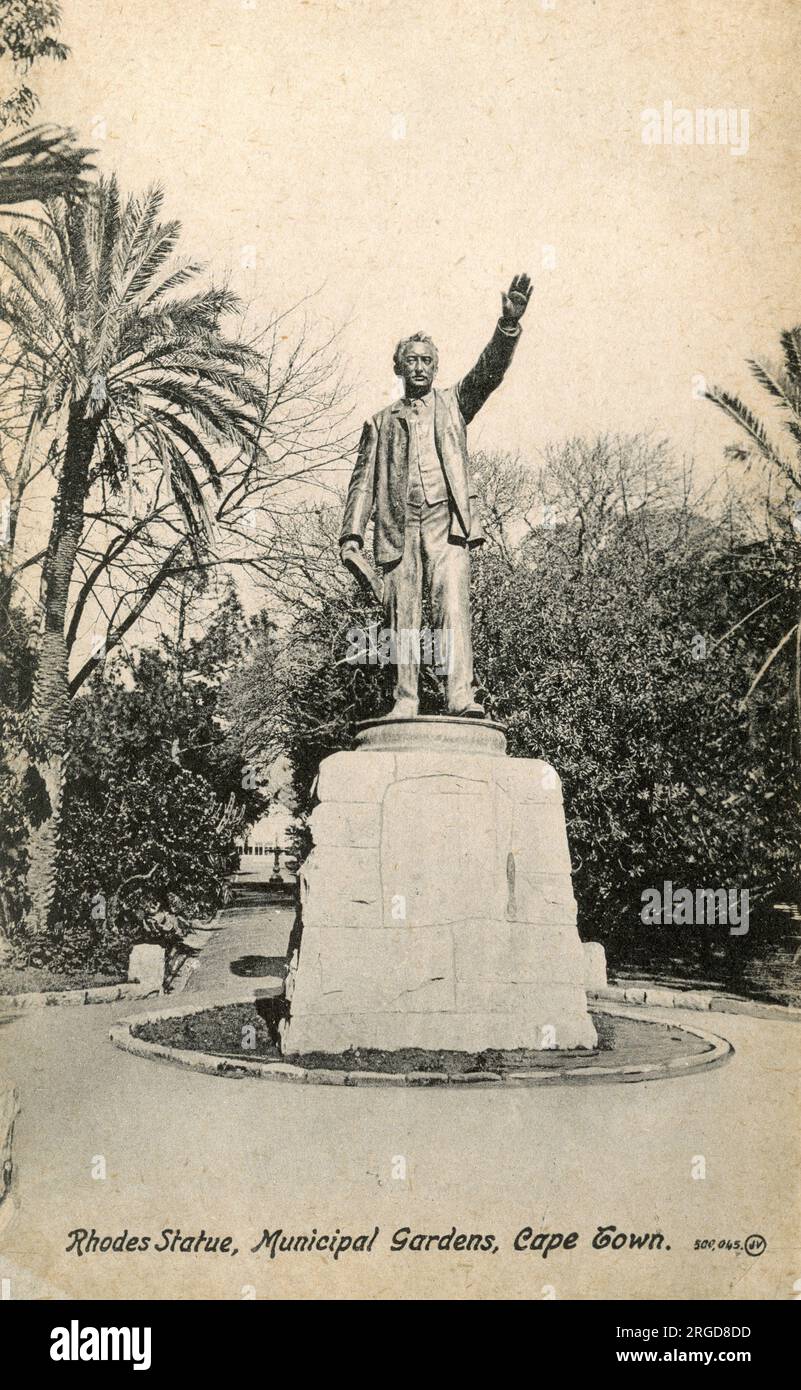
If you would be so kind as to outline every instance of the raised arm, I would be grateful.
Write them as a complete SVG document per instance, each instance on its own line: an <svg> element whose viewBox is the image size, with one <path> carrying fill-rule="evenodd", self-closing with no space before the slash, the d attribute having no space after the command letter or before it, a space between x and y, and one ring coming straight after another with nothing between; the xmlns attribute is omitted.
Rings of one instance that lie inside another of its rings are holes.
<svg viewBox="0 0 801 1390"><path fill-rule="evenodd" d="M508 292L502 294L502 313L492 338L475 365L458 384L456 389L461 412L465 422L469 423L496 387L500 384L511 361L521 330L520 321L526 309L532 290L531 278L526 274L515 275Z"/></svg>

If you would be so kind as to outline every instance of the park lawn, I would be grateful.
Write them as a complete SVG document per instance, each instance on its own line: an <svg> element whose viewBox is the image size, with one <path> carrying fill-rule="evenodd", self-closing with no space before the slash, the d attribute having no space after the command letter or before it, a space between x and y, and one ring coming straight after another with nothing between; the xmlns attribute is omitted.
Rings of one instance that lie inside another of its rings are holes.
<svg viewBox="0 0 801 1390"><path fill-rule="evenodd" d="M0 968L0 995L15 995L25 993L53 992L74 990L115 985L125 982L125 975L94 973L88 970L67 972L45 968L30 967L14 968Z"/></svg>

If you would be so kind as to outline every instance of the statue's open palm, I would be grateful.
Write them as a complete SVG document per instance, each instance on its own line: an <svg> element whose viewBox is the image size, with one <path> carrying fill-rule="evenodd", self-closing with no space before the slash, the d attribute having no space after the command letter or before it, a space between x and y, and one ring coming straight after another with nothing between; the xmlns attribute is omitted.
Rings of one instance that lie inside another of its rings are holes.
<svg viewBox="0 0 801 1390"><path fill-rule="evenodd" d="M502 293L502 316L505 321L516 324L524 314L533 288L531 278L526 274L519 274L514 277L508 292Z"/></svg>

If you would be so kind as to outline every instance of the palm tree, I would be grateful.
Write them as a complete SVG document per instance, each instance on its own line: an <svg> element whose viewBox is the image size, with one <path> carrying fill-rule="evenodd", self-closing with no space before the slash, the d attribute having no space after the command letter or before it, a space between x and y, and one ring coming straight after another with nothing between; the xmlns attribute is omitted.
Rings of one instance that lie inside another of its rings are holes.
<svg viewBox="0 0 801 1390"><path fill-rule="evenodd" d="M84 177L94 167L86 162L92 151L76 146L73 133L57 127L40 126L0 140L0 211L6 212L9 207L32 201L44 202L50 199L80 193L88 187Z"/></svg>
<svg viewBox="0 0 801 1390"><path fill-rule="evenodd" d="M42 573L43 615L31 706L32 729L46 750L37 767L49 799L50 814L30 831L28 885L32 928L44 931L53 899L69 716L68 654L64 621L89 491L96 484L119 491L144 441L160 460L193 546L202 548L212 526L200 480L218 494L220 483L211 448L218 446L254 452L263 394L249 377L260 358L250 347L223 335L222 322L239 304L228 290L212 287L175 295L198 276L201 267L172 260L180 229L177 221L159 222L162 195L159 189L122 201L113 177L79 200L57 200L46 204L46 221L19 223L0 235L0 264L7 272L0 294L0 318L9 326L42 384L37 409L41 420L55 428L51 452L58 476L52 521Z"/></svg>
<svg viewBox="0 0 801 1390"><path fill-rule="evenodd" d="M781 333L782 361L778 369L750 358L748 364L755 378L778 404L781 426L790 439L789 450L773 440L766 425L737 397L717 387L707 389L705 395L746 433L749 443L744 449L734 447L726 452L747 461L755 455L763 460L771 472L779 478L794 518L792 528L798 537L801 519L801 325ZM795 639L794 693L799 739L801 741L801 615L763 660L744 698L745 704L781 652ZM724 641L753 616L779 597L778 593L750 612L718 641Z"/></svg>

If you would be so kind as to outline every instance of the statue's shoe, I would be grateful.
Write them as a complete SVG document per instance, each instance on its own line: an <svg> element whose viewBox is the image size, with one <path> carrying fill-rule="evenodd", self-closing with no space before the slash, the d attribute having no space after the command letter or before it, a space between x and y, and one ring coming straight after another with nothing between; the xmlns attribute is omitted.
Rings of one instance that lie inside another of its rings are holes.
<svg viewBox="0 0 801 1390"><path fill-rule="evenodd" d="M417 718L419 706L418 702L410 698L401 698L396 700L392 709L385 717L387 720Z"/></svg>
<svg viewBox="0 0 801 1390"><path fill-rule="evenodd" d="M449 711L450 717L479 719L485 717L485 708L475 700L468 705L462 709Z"/></svg>

